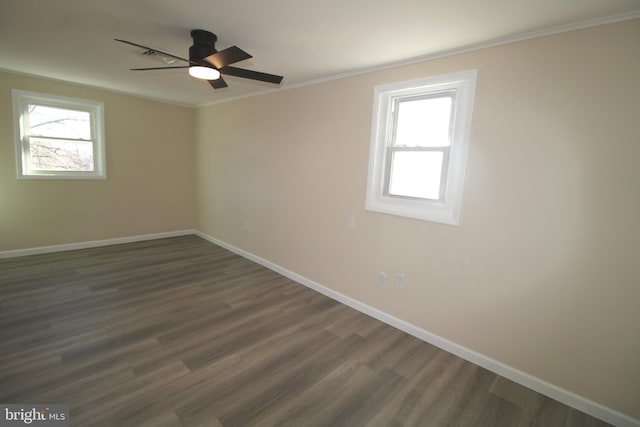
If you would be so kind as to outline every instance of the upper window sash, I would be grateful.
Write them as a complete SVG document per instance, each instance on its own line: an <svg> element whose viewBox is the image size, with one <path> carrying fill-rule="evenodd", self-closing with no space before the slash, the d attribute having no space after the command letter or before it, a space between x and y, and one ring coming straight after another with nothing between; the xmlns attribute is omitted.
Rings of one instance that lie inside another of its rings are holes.
<svg viewBox="0 0 640 427"><path fill-rule="evenodd" d="M389 128L388 145L396 146L427 147L437 147L450 146L453 129L455 105L455 89L423 95L407 96L398 96L391 98L390 124ZM435 123L422 120L417 123L417 119L425 116L435 117ZM400 116L404 112L402 123Z"/></svg>

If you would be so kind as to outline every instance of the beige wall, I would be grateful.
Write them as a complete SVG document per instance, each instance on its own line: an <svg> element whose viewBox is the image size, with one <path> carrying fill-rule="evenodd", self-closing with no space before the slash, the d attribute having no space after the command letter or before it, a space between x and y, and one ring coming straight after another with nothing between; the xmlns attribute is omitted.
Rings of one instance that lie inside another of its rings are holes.
<svg viewBox="0 0 640 427"><path fill-rule="evenodd" d="M193 141L194 110L88 88L84 87L0 72L0 251L173 231L193 228L195 219L195 201ZM16 175L15 148L13 133L11 89L18 89L101 101L105 103L107 180L17 180Z"/></svg>
<svg viewBox="0 0 640 427"><path fill-rule="evenodd" d="M197 229L486 356L640 420L640 110L640 21L635 20L510 44L426 62L216 105L196 111ZM461 226L454 227L364 211L373 91L375 85L475 68L479 74ZM403 291L377 281L377 271L405 273L407 286ZM357 229L351 232L347 226L348 215L356 215Z"/></svg>

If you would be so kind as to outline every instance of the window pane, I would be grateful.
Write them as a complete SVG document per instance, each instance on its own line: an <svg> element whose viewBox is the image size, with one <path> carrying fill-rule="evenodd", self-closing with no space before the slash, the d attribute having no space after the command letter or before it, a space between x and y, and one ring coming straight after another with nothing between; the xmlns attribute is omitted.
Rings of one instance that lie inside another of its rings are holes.
<svg viewBox="0 0 640 427"><path fill-rule="evenodd" d="M90 120L90 113L85 111L79 111L31 104L28 105L29 123L29 134L35 136L41 136L63 138L80 139L91 140Z"/></svg>
<svg viewBox="0 0 640 427"><path fill-rule="evenodd" d="M404 196L438 200L440 197L440 186L443 161L443 153L438 151L422 151L418 152L404 151L398 151L392 153L389 187L389 195Z"/></svg>
<svg viewBox="0 0 640 427"><path fill-rule="evenodd" d="M397 103L397 118L395 134L393 145L411 147L441 147L450 145L450 128L452 101L452 96L443 96L418 99L412 99L402 100Z"/></svg>
<svg viewBox="0 0 640 427"><path fill-rule="evenodd" d="M59 140L51 140L36 138L30 138L30 148L31 170L56 171L94 171L93 158L93 147L91 142L83 142Z"/></svg>

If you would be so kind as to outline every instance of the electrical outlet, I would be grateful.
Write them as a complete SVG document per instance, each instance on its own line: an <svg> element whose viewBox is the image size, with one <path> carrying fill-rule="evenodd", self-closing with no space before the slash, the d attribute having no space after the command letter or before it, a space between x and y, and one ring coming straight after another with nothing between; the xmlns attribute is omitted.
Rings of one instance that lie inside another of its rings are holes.
<svg viewBox="0 0 640 427"><path fill-rule="evenodd" d="M381 272L378 273L378 280L381 282L385 282L387 277L386 273L381 271Z"/></svg>
<svg viewBox="0 0 640 427"><path fill-rule="evenodd" d="M249 221L245 221L244 224L244 228L246 232L249 232L250 230L250 225Z"/></svg>
<svg viewBox="0 0 640 427"><path fill-rule="evenodd" d="M405 276L403 273L396 273L395 278L396 279L395 282L396 288L402 289L405 288L406 285Z"/></svg>

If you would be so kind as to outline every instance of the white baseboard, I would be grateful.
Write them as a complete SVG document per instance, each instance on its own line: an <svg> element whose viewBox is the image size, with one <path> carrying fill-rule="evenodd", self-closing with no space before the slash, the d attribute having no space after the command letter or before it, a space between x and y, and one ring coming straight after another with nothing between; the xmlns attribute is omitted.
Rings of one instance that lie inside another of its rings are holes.
<svg viewBox="0 0 640 427"><path fill-rule="evenodd" d="M540 379L486 356L455 343L354 299L280 266L272 262L213 237L199 231L195 231L196 235L241 256L257 263L316 291L324 295L431 344L495 373L544 395L618 427L640 427L640 421L569 391Z"/></svg>
<svg viewBox="0 0 640 427"><path fill-rule="evenodd" d="M640 427L640 421L540 379L441 337L396 317L361 302L278 265L272 262L199 231L192 229L127 237L24 249L4 251L0 252L0 258L7 258L104 246L196 234L200 237L291 279L326 296L453 354L542 394L618 427Z"/></svg>
<svg viewBox="0 0 640 427"><path fill-rule="evenodd" d="M151 240L195 234L195 230L189 229L170 232L166 232L142 235L100 240L88 241L84 242L56 245L39 247L4 251L0 251L0 258L7 258L48 253L97 247Z"/></svg>

